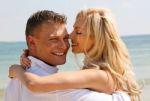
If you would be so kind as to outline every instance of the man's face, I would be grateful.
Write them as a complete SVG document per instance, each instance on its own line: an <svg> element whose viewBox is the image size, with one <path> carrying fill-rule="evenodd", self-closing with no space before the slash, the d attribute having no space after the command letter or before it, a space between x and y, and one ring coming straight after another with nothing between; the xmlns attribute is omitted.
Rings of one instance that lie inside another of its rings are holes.
<svg viewBox="0 0 150 101"><path fill-rule="evenodd" d="M34 35L38 35L33 37L33 38L35 45L35 52L36 57L48 64L51 65L55 66L57 65L61 65L65 63L66 61L66 55L68 50L70 46L68 40L69 36L67 31L66 28L65 24L51 24L47 22L44 22L44 23L36 28L35 29L33 33Z"/></svg>

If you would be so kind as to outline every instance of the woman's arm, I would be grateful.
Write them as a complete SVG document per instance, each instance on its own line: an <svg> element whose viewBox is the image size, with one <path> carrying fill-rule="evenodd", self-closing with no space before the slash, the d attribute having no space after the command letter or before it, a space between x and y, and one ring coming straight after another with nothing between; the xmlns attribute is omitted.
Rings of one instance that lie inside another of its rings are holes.
<svg viewBox="0 0 150 101"><path fill-rule="evenodd" d="M105 71L101 70L93 69L87 69L78 71L70 72L63 72L57 73L50 75L42 77L35 74L29 73L30 72L25 72L23 69L18 66L18 67L15 66L15 67L12 66L13 68L9 70L13 72L14 74L13 78L15 76L20 79L22 83L26 85L31 91L38 92L46 92L52 90L72 89L75 88L87 88L98 91L110 94L114 91L114 83L113 79L110 74Z"/></svg>

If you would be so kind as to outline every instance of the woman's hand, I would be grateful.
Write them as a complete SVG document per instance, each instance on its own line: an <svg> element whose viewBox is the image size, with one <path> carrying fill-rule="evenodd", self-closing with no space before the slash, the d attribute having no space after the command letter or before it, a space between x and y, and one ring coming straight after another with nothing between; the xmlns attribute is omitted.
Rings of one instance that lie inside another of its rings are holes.
<svg viewBox="0 0 150 101"><path fill-rule="evenodd" d="M19 73L23 73L21 72L24 71L23 67L21 65L13 64L15 65L11 65L9 68L9 76L10 78L14 78L19 76Z"/></svg>
<svg viewBox="0 0 150 101"><path fill-rule="evenodd" d="M28 49L25 49L20 57L20 64L25 68L27 68L31 66L31 62L30 59L27 58L29 51L28 53Z"/></svg>

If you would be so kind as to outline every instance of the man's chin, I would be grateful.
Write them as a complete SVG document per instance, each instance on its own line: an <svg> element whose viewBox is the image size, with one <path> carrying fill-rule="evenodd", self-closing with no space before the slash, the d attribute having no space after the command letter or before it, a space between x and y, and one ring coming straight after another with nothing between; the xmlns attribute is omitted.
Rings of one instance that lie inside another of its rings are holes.
<svg viewBox="0 0 150 101"><path fill-rule="evenodd" d="M66 63L66 60L65 60L58 62L58 65L62 65Z"/></svg>
<svg viewBox="0 0 150 101"><path fill-rule="evenodd" d="M62 65L66 63L66 59L65 61L61 61L57 62L57 65Z"/></svg>
<svg viewBox="0 0 150 101"><path fill-rule="evenodd" d="M55 65L57 66L58 65L62 65L66 63L66 57L65 59L57 58L59 59L55 59Z"/></svg>

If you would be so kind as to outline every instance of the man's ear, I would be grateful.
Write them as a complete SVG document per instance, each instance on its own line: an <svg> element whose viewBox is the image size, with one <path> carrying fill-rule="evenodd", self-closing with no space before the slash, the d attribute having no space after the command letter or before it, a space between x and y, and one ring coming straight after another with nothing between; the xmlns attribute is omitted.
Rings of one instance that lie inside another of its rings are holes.
<svg viewBox="0 0 150 101"><path fill-rule="evenodd" d="M33 36L30 35L26 37L27 42L29 49L35 49L36 45L35 46L35 41Z"/></svg>

